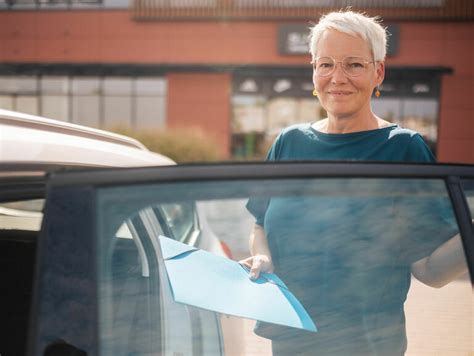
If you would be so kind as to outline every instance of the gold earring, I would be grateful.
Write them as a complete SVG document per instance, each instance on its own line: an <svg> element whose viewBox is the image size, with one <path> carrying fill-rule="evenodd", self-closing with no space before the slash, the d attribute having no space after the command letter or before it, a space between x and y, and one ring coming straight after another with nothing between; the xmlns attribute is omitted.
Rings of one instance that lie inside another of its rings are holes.
<svg viewBox="0 0 474 356"><path fill-rule="evenodd" d="M313 96L317 97L318 95L318 93L316 89L314 89L312 93Z"/></svg>
<svg viewBox="0 0 474 356"><path fill-rule="evenodd" d="M378 86L376 88L375 95L377 98L380 97L381 93L380 92Z"/></svg>

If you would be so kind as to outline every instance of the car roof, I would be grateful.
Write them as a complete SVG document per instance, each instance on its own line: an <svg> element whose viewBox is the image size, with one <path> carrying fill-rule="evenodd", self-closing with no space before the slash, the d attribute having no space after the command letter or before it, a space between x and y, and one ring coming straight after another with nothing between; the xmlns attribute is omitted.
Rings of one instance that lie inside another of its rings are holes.
<svg viewBox="0 0 474 356"><path fill-rule="evenodd" d="M42 117L0 109L0 162L4 163L43 164L50 164L66 166L99 167L133 167L148 166L171 165L176 163L165 156L151 152L140 142L132 138L106 131Z"/></svg>

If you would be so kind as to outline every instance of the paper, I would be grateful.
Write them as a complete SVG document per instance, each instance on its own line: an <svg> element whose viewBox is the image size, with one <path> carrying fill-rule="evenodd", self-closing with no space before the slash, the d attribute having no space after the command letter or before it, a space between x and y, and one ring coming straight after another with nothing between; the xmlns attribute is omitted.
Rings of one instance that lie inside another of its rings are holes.
<svg viewBox="0 0 474 356"><path fill-rule="evenodd" d="M264 273L256 280L250 280L246 268L235 261L184 244L163 236L158 236L166 269L175 301L186 304L225 314L317 332L316 326L301 304L287 288L285 284L274 274Z"/></svg>

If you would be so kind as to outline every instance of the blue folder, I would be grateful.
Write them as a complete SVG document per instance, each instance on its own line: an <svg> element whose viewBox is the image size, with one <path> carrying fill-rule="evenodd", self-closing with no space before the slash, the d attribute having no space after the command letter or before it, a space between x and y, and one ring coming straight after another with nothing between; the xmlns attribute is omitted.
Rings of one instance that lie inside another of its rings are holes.
<svg viewBox="0 0 474 356"><path fill-rule="evenodd" d="M316 326L302 305L275 274L264 273L256 280L249 279L248 269L237 262L193 247L163 236L159 236L161 250L174 299L177 302L225 314L316 332Z"/></svg>

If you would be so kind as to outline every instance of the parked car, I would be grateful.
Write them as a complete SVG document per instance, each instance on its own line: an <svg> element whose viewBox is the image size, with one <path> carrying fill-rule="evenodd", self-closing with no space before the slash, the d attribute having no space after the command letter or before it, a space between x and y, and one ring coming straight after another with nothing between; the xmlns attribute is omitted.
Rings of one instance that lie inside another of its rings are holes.
<svg viewBox="0 0 474 356"><path fill-rule="evenodd" d="M164 165L175 164L172 160L160 154L151 152L140 142L132 138L105 131L61 121L0 109L0 162L17 164L19 163L70 166L131 167Z"/></svg>
<svg viewBox="0 0 474 356"><path fill-rule="evenodd" d="M287 256L282 262L295 271L294 275L279 275L314 319L318 332L311 336L321 341L321 347L349 347L353 332L367 334L367 345L373 347L388 341L394 330L408 334L408 354L465 353L472 351L472 283L474 254L472 220L474 165L453 165L308 162L172 165L153 167L101 168L8 162L0 167L0 196L4 214L12 219L0 233L3 293L0 297L2 308L2 354L19 354L26 340L28 355L53 354L59 350L94 355L271 355L270 341L254 334L248 321L174 302L158 239L163 234L186 243L203 243L197 230L204 228L224 234L236 245L246 245L253 218L235 207L251 201L250 211L265 209L271 201L287 213L272 212L265 217L281 228L267 232L277 235L275 250ZM431 254L460 233L461 251L456 257L471 272L440 289L426 287L410 277L410 263ZM19 221L37 218L43 216L40 228L11 229ZM347 315L342 328L331 329L330 315L337 317L339 310ZM214 302L214 291L196 289L195 294ZM270 301L244 298L240 302L243 308ZM25 212L20 206L26 202L40 206ZM390 324L391 317L402 317L403 323ZM247 332L244 338L231 338L241 331ZM279 333L293 333L293 329L279 328ZM333 341L328 344L327 330L331 330ZM258 325L255 332L267 337ZM200 212L212 215L201 220ZM356 317L352 310L364 311ZM290 233L279 234L292 226ZM327 308L336 303L337 310ZM236 332L228 338L226 331Z"/></svg>

